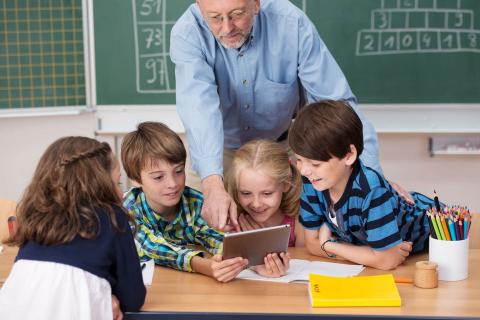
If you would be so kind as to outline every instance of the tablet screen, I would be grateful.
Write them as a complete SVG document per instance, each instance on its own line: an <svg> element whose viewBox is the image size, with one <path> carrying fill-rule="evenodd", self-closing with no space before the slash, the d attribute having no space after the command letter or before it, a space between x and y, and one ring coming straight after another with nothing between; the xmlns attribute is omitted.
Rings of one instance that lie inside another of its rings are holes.
<svg viewBox="0 0 480 320"><path fill-rule="evenodd" d="M274 253L287 252L290 233L290 224L271 227L241 232L225 234L223 245L223 259L228 259L240 256L249 260L249 266L252 266L264 264L264 257L269 253Z"/></svg>

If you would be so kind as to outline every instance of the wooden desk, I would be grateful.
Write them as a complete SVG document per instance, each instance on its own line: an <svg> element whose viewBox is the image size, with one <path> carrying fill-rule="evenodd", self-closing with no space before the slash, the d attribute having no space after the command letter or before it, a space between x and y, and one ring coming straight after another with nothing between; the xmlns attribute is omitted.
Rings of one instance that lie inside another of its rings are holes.
<svg viewBox="0 0 480 320"><path fill-rule="evenodd" d="M15 248L8 247L4 245L3 246L3 250L0 254L0 289L7 277L11 269L14 262L15 256L16 258L17 249Z"/></svg>
<svg viewBox="0 0 480 320"><path fill-rule="evenodd" d="M289 314L297 319L325 316L337 315L336 319L344 319L353 315L396 317L430 317L437 318L441 317L480 318L480 249L471 249L469 256L469 278L463 281L451 282L440 281L437 289L421 289L409 284L397 284L402 300L402 307L354 308L310 308L306 284L298 283L289 284L243 280L238 280L225 284L219 283L212 279L198 274L192 274L156 266L152 287L148 287L147 299L142 310L162 314L130 314L127 318L138 319L145 315L148 319L160 318L177 319L172 313L207 313L210 319L216 318L215 313L234 313L233 318L241 318L250 314L252 319L262 317L258 314L269 314L275 318L284 318L279 314ZM392 272L396 276L413 277L415 261L428 260L428 254L410 256L407 262ZM16 250L7 248L0 256L0 278L6 278L12 265ZM305 248L293 248L290 252L293 258L315 260L327 260L307 254ZM387 272L366 268L360 275L371 275L382 274ZM179 319L208 319L197 315L178 316Z"/></svg>

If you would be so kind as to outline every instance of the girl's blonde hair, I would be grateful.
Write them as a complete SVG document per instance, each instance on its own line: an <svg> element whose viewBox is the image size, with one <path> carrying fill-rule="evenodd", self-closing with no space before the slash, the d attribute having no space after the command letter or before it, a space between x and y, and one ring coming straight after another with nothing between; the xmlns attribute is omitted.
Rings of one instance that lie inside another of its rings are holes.
<svg viewBox="0 0 480 320"><path fill-rule="evenodd" d="M236 151L233 162L226 179L226 187L229 193L237 204L237 209L239 214L244 212L243 208L239 205L238 192L238 186L239 176L242 170L250 168L256 170L260 170L266 175L280 183L286 183L291 187L283 194L280 207L283 213L289 216L297 216L300 206L300 196L302 183L300 174L294 165L290 164L288 153L284 147L276 142L268 140L254 140L245 144Z"/></svg>
<svg viewBox="0 0 480 320"><path fill-rule="evenodd" d="M97 211L102 208L107 211L114 227L118 228L117 220L112 205L121 208L121 199L117 192L111 174L113 163L113 155L109 145L87 137L71 137L59 138L49 146L40 159L31 182L25 191L17 209L17 217L18 225L14 237L9 239L6 244L23 246L28 240L44 245L62 244L72 241L77 235L90 240L97 234L98 220Z"/></svg>

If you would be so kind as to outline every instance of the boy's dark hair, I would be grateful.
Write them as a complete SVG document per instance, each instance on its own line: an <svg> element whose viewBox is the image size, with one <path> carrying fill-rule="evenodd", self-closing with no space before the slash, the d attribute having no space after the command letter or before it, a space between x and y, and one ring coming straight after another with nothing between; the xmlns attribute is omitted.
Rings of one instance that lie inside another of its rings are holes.
<svg viewBox="0 0 480 320"><path fill-rule="evenodd" d="M153 165L156 161L160 160L168 162L172 164L185 163L186 159L186 150L180 137L165 125L159 122L142 122L137 126L137 130L127 134L123 140L121 148L121 157L123 166L128 177L134 181L141 182L141 171L149 166Z"/></svg>
<svg viewBox="0 0 480 320"><path fill-rule="evenodd" d="M353 144L356 148L359 157L363 150L363 128L361 120L353 109L347 102L341 101L326 100L307 105L297 115L289 131L289 145L294 152L299 155L309 159L321 161L327 161L333 157L340 158L344 158L350 151L350 144Z"/></svg>

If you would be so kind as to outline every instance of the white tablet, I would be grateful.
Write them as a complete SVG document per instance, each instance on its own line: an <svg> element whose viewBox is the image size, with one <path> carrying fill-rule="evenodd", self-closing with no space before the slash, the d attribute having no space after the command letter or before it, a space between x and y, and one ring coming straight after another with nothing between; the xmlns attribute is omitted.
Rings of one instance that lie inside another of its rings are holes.
<svg viewBox="0 0 480 320"><path fill-rule="evenodd" d="M227 259L237 257L242 257L249 260L249 266L252 266L264 264L264 257L270 253L274 253L287 252L290 233L290 225L282 225L277 226L234 233L228 233L224 235L223 250L223 259Z"/></svg>

